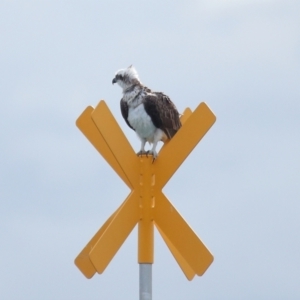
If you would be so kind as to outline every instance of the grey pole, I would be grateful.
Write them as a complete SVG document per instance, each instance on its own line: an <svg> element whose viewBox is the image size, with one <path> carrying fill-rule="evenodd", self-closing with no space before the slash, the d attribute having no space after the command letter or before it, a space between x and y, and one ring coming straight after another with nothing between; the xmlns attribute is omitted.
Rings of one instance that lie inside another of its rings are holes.
<svg viewBox="0 0 300 300"><path fill-rule="evenodd" d="M152 300L152 264L139 264L139 299L142 300Z"/></svg>

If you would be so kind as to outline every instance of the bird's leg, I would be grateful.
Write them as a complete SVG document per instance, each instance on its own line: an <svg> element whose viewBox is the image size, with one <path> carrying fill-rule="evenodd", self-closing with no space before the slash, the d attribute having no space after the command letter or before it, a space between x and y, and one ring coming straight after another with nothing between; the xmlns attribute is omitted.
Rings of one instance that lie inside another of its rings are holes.
<svg viewBox="0 0 300 300"><path fill-rule="evenodd" d="M153 158L152 159L152 163L154 162L158 155L156 151L156 148L158 141L154 141L153 144L153 145L151 150L147 152L147 154L151 154Z"/></svg>
<svg viewBox="0 0 300 300"><path fill-rule="evenodd" d="M141 148L139 152L138 151L137 156L142 156L142 155L147 153L144 148L146 143L146 139L141 139Z"/></svg>

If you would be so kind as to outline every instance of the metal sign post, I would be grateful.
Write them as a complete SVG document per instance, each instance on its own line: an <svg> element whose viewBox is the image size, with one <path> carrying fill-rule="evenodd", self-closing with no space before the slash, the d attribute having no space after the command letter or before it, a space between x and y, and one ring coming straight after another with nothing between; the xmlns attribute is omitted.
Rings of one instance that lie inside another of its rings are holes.
<svg viewBox="0 0 300 300"><path fill-rule="evenodd" d="M183 125L173 138L161 148L158 158L152 164L152 157L142 156L138 158L104 101L100 101L96 108L88 106L76 121L77 126L131 190L130 194L115 212L109 218L81 252L75 260L75 264L86 277L91 278L97 271L100 275L107 266L134 227L138 223L138 261L140 265L140 299L147 300L152 299L152 270L154 246L153 247L154 224L189 281L196 275L201 276L213 261L213 256L177 211L163 193L162 189L181 164L217 119L205 103L201 103L192 114L191 109L186 109L181 119Z"/></svg>
<svg viewBox="0 0 300 300"><path fill-rule="evenodd" d="M142 300L151 300L152 298L152 264L139 264L139 299Z"/></svg>

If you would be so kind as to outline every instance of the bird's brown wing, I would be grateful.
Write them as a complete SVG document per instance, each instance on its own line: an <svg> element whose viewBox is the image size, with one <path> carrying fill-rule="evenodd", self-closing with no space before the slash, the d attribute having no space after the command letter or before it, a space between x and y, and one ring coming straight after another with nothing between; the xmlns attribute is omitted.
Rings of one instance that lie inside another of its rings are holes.
<svg viewBox="0 0 300 300"><path fill-rule="evenodd" d="M181 125L179 114L175 106L168 96L160 92L156 92L146 95L143 102L144 104L145 110L150 117L154 125L164 131L170 140L179 129Z"/></svg>
<svg viewBox="0 0 300 300"><path fill-rule="evenodd" d="M120 106L122 115L125 121L130 128L134 130L134 129L130 124L128 121L128 105L123 99L123 97L120 102Z"/></svg>

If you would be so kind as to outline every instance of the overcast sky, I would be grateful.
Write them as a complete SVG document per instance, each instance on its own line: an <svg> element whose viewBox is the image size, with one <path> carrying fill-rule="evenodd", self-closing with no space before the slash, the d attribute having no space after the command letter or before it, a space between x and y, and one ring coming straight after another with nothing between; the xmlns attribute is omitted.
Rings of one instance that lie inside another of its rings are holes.
<svg viewBox="0 0 300 300"><path fill-rule="evenodd" d="M216 258L206 273L189 283L157 232L155 236L155 263L153 267L153 299L229 299L300 299L300 38L300 1L282 0L125 1L0 1L0 94L1 98L0 121L1 156L0 163L0 299L8 300L138 299L137 230L133 231L103 274L87 280L74 265L74 259L130 191L75 126L76 119L88 105L96 106L101 98L106 101L135 150L139 151L139 142L134 132L127 128L119 110L120 88L111 84L115 71L133 64L138 71L142 82L151 88L168 94L181 112L187 107L194 109L204 100L217 116L217 121L165 187L164 192Z"/></svg>

